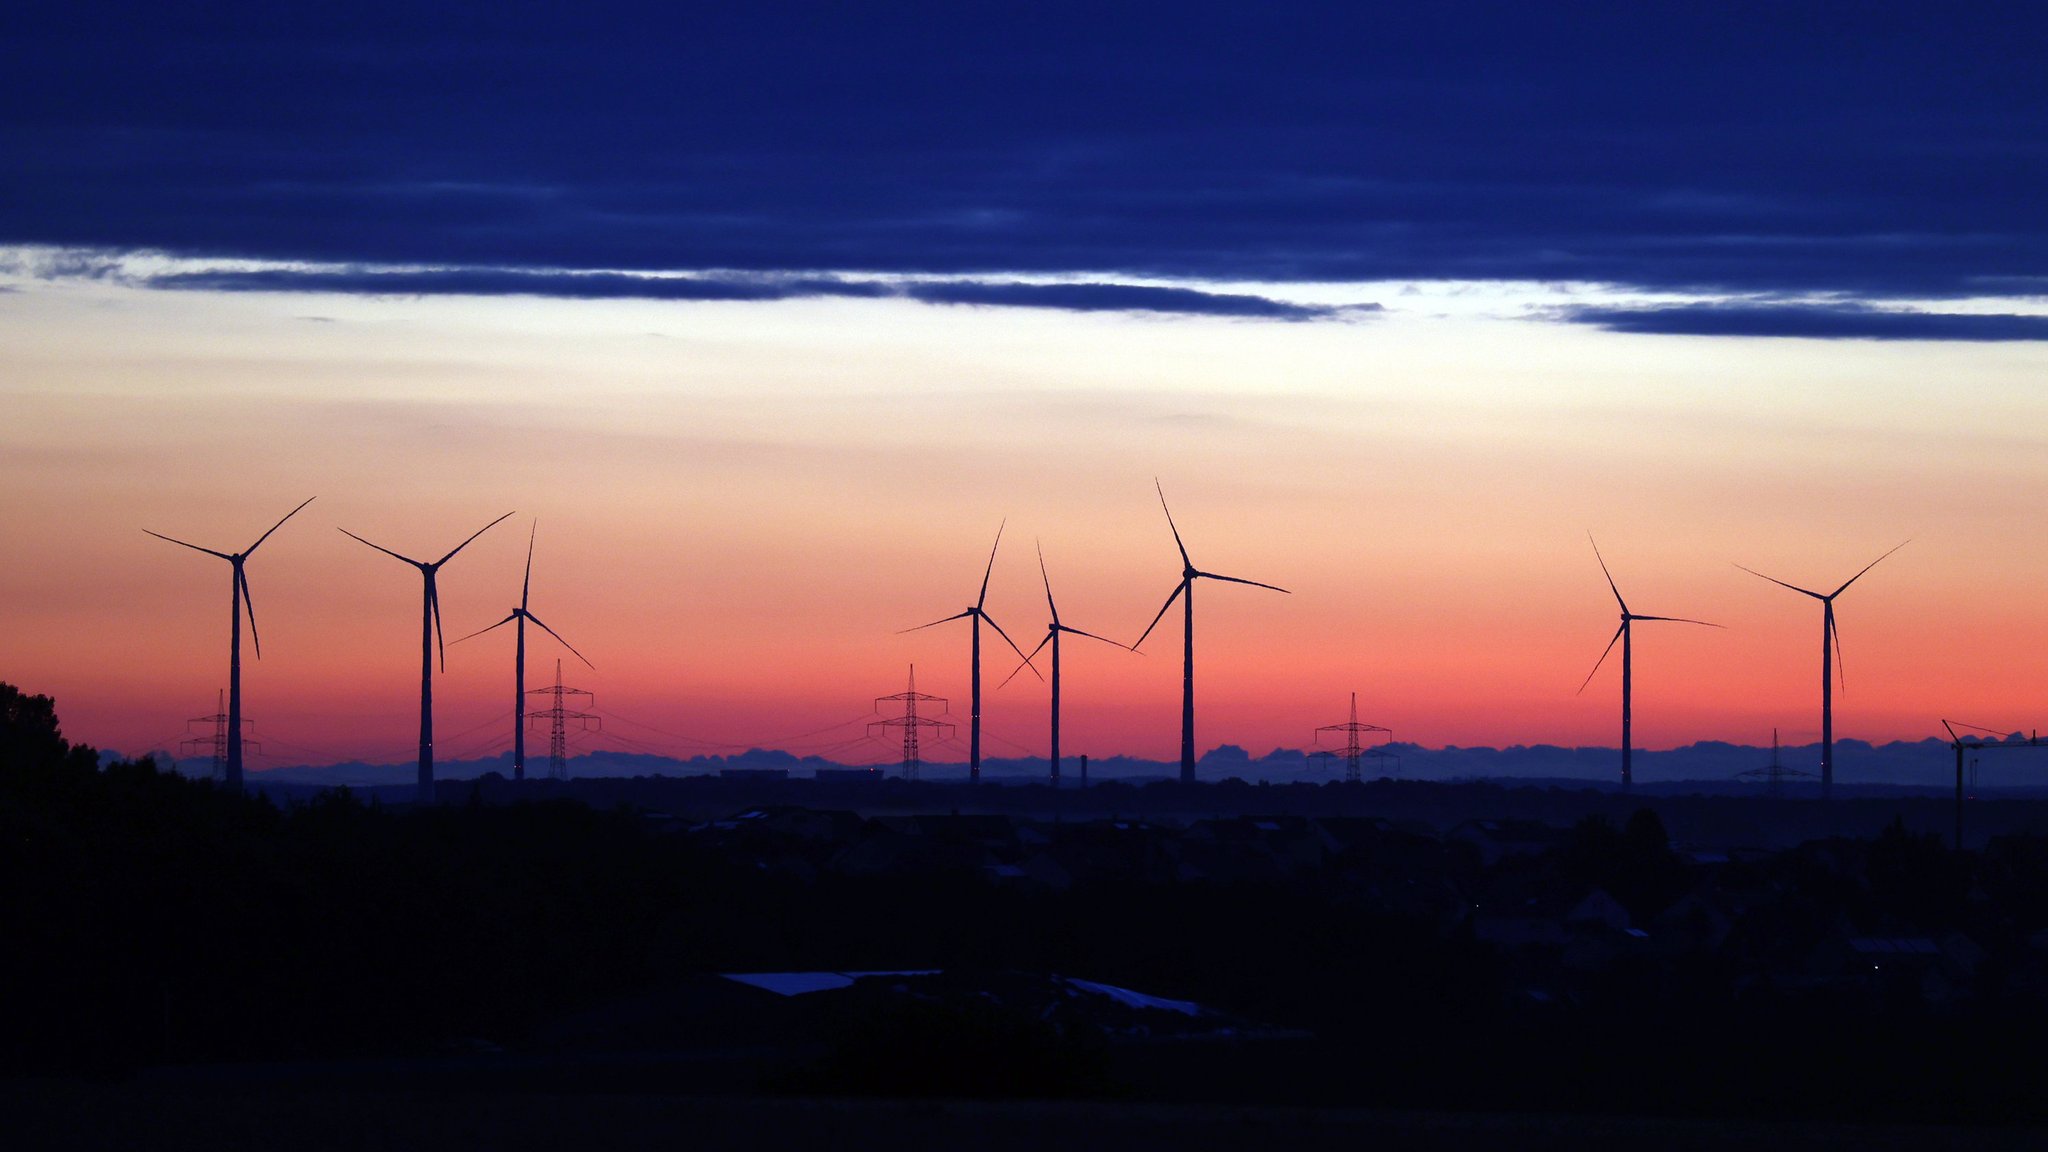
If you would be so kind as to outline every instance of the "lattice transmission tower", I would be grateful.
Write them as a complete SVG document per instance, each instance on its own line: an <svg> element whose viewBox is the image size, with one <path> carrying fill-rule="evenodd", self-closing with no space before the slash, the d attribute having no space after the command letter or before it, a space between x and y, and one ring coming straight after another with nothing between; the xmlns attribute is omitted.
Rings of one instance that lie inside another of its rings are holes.
<svg viewBox="0 0 2048 1152"><path fill-rule="evenodd" d="M1315 730L1316 742L1321 743L1325 733L1342 734L1345 740L1344 745L1335 751L1319 753L1328 756L1343 756L1347 782L1355 783L1361 780L1361 760L1377 751L1361 743L1361 736L1370 733L1384 733L1389 740L1393 732L1390 728L1359 722L1357 717L1356 692L1350 695L1350 720L1345 723L1322 726Z"/></svg>
<svg viewBox="0 0 2048 1152"><path fill-rule="evenodd" d="M579 698L583 707L594 705L594 695L588 691L564 686L562 679L562 662L557 658L556 680L553 686L530 690L526 694L548 698L551 702L548 706L525 714L528 720L547 719L549 723L549 779L559 781L567 780L567 734L570 722L578 724L580 730L601 730L602 717L568 707L569 698Z"/></svg>
<svg viewBox="0 0 2048 1152"><path fill-rule="evenodd" d="M184 755L195 756L203 752L212 759L210 779L217 783L225 783L229 777L230 743L229 736L231 717L225 701L225 690L221 690L217 698L217 712L211 715L189 718L188 725L205 724L210 726L210 730L181 741L180 750ZM260 744L245 737L241 741L243 750L260 752ZM245 730L252 725L254 721L244 718L240 722Z"/></svg>
<svg viewBox="0 0 2048 1152"><path fill-rule="evenodd" d="M933 728L935 736L942 739L950 735L956 726L945 721L917 714L920 703L946 705L947 699L917 692L915 685L915 664L910 666L908 689L904 692L876 698L877 711L885 704L898 703L902 705L902 714L869 723L869 731L872 736L877 729L902 728L902 779L917 781L920 767L920 731Z"/></svg>
<svg viewBox="0 0 2048 1152"><path fill-rule="evenodd" d="M1787 781L1803 778L1811 778L1814 774L1800 770L1783 766L1780 757L1779 731L1774 727L1771 760L1768 766L1737 773L1737 779L1763 781L1766 785L1768 794L1774 798L1782 795Z"/></svg>

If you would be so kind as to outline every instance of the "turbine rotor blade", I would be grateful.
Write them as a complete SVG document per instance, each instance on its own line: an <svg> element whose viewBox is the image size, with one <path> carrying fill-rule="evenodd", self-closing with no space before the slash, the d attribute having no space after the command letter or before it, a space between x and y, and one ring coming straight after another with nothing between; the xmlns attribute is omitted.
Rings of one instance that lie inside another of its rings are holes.
<svg viewBox="0 0 2048 1152"><path fill-rule="evenodd" d="M497 622L458 638L453 644L459 644L469 639L477 637L513 621L518 618L520 614L516 611Z"/></svg>
<svg viewBox="0 0 2048 1152"><path fill-rule="evenodd" d="M999 524L998 532L996 536L995 543L992 547L975 607L978 610L984 605L994 559L1000 544L1000 540L1007 518Z"/></svg>
<svg viewBox="0 0 2048 1152"><path fill-rule="evenodd" d="M537 617L528 612L524 616L556 639L594 671L594 665L567 641Z"/></svg>
<svg viewBox="0 0 2048 1152"><path fill-rule="evenodd" d="M438 600L438 592L431 570L427 578L428 597L437 646L439 651L441 671L445 672L445 643L443 636L441 616Z"/></svg>
<svg viewBox="0 0 2048 1152"><path fill-rule="evenodd" d="M534 540L537 533L537 518L530 530L529 546L522 589L520 608L524 610L528 605L530 589L531 567L534 548Z"/></svg>
<svg viewBox="0 0 2048 1152"><path fill-rule="evenodd" d="M1128 646L1105 637L1058 623L1058 630L1072 634L1098 640L1126 650L1135 650Z"/></svg>
<svg viewBox="0 0 2048 1152"><path fill-rule="evenodd" d="M1025 655L1023 651L987 613L977 610L977 615L991 626L1019 656L1024 658L1027 665L1031 664L1030 657ZM1034 676L1043 681L1044 677L1036 671L1035 665L1031 665Z"/></svg>
<svg viewBox="0 0 2048 1152"><path fill-rule="evenodd" d="M412 565L423 569L427 567L425 563L403 555L373 543L345 529L337 528L337 530L361 543L387 555Z"/></svg>
<svg viewBox="0 0 2048 1152"><path fill-rule="evenodd" d="M1135 652L1164 616L1174 602L1186 591L1191 578L1185 576L1176 587L1152 622L1147 627L1137 640L1129 647Z"/></svg>
<svg viewBox="0 0 2048 1152"><path fill-rule="evenodd" d="M1025 662L1021 663L998 685L999 689L1005 686L1030 664L1030 660L1051 640L1053 633L1049 631L1046 637L1042 639L1026 658Z"/></svg>
<svg viewBox="0 0 2048 1152"><path fill-rule="evenodd" d="M515 512L508 512L478 530L433 564L438 567L444 564L476 538L492 527L515 514Z"/></svg>
<svg viewBox="0 0 2048 1152"><path fill-rule="evenodd" d="M1681 622L1717 628L1724 628L1724 626L1714 623L1687 618L1676 618L1650 615L1630 614L1629 619L1639 621Z"/></svg>
<svg viewBox="0 0 2048 1152"><path fill-rule="evenodd" d="M1273 585L1251 580L1204 572L1200 572L1196 574L1200 578L1204 578L1250 585L1289 594L1289 590Z"/></svg>
<svg viewBox="0 0 2048 1152"><path fill-rule="evenodd" d="M904 634L932 627L955 620L975 616L975 610L969 609L928 623L910 628L898 630L896 634Z"/></svg>
<svg viewBox="0 0 2048 1152"><path fill-rule="evenodd" d="M1589 530L1588 537L1596 554L1596 558L1615 598L1625 615L1628 611L1627 605L1619 592L1611 573L1608 569L1593 537Z"/></svg>
<svg viewBox="0 0 2048 1152"><path fill-rule="evenodd" d="M1628 628L1628 623L1625 619L1613 636L1576 694L1582 694L1607 657L1611 652L1615 644L1618 643Z"/></svg>
<svg viewBox="0 0 2048 1152"><path fill-rule="evenodd" d="M1042 542L1037 542L1038 557L1050 612L1056 627L1058 623L1058 615L1051 590L1042 548Z"/></svg>
<svg viewBox="0 0 2048 1152"><path fill-rule="evenodd" d="M147 529L142 529L148 535L226 560L234 560L231 555L160 534Z"/></svg>
<svg viewBox="0 0 2048 1152"><path fill-rule="evenodd" d="M1839 636L1839 626L1831 614L1827 623L1828 632L1834 643L1836 659L1835 664L1837 677L1845 694L1846 692L1846 673Z"/></svg>
<svg viewBox="0 0 2048 1152"><path fill-rule="evenodd" d="M309 497L282 518L245 550L242 555L246 556L253 553L269 536L306 506L312 502L314 498Z"/></svg>
<svg viewBox="0 0 2048 1152"><path fill-rule="evenodd" d="M1895 546L1859 571L1831 594L1829 598L1839 595L1864 574L1883 560L1911 542L1910 539Z"/></svg>
<svg viewBox="0 0 2048 1152"><path fill-rule="evenodd" d="M1780 586L1825 601L1831 597L1771 577L1739 564L1734 564L1741 570Z"/></svg>
<svg viewBox="0 0 2048 1152"><path fill-rule="evenodd" d="M260 661L260 637L253 608L253 602L245 572L240 564L234 566L234 578L241 592L242 602L249 621L252 643L256 657Z"/></svg>
<svg viewBox="0 0 2048 1152"><path fill-rule="evenodd" d="M1163 488L1155 476L1155 488L1158 492L1160 500L1176 542L1177 547L1183 559L1184 567L1192 569L1192 563L1190 559L1171 516L1170 511L1163 494Z"/></svg>

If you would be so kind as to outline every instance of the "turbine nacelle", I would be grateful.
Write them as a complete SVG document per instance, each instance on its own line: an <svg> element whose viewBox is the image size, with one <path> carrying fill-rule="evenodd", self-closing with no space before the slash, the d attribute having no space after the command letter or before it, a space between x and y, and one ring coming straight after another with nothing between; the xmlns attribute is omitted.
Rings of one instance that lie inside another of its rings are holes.
<svg viewBox="0 0 2048 1152"><path fill-rule="evenodd" d="M1194 566L1172 516L1159 481L1155 477L1155 487L1183 564L1182 577L1153 620L1130 647L1135 652L1163 618L1176 599L1182 599L1185 613L1182 708L1181 775L1183 782L1193 782L1195 769L1194 736L1193 639L1192 585L1198 578L1250 585L1286 593L1286 589L1256 581L1201 571Z"/></svg>
<svg viewBox="0 0 2048 1152"><path fill-rule="evenodd" d="M1057 644L1057 635L1061 632L1093 639L1135 652L1134 648L1102 636L1063 624L1058 618L1041 547L1039 551L1042 578L1053 617L1047 626L1046 633L1021 664L1009 674L999 686L1003 687L1028 665L1036 672L1032 659L1049 644Z"/></svg>
<svg viewBox="0 0 2048 1152"><path fill-rule="evenodd" d="M280 527L315 499L308 498L277 521L245 550L229 553L207 548L145 529L146 534L229 562L231 567L232 612L229 679L226 704L228 731L225 767L229 786L238 789L242 786L242 757L240 655L239 629L242 618L246 615L256 656L260 659L260 638L244 562Z"/></svg>
<svg viewBox="0 0 2048 1152"><path fill-rule="evenodd" d="M438 570L483 533L516 513L508 512L488 523L438 559L430 562L420 560L397 553L345 529L338 528L343 534L379 552L417 568L424 575L426 612L430 619L442 668L445 672L445 650L436 579Z"/></svg>
<svg viewBox="0 0 2048 1152"><path fill-rule="evenodd" d="M1021 657L1025 656L1024 652L986 611L984 607L994 559L1006 520L999 527L996 537L996 546L992 548L984 573L977 602L954 614L920 625L898 630L898 635L921 630L960 619L971 619L988 624ZM1030 663L1029 657L1025 657L1026 664ZM1034 675L1039 675L1034 665Z"/></svg>
<svg viewBox="0 0 2048 1152"><path fill-rule="evenodd" d="M1821 774L1823 797L1831 797L1834 763L1833 752L1832 693L1837 677L1846 688L1846 675L1833 601L1879 563L1909 543L1910 539L1895 546L1866 565L1833 591L1825 594L1797 586L1737 564L1737 568L1785 588L1821 601L1823 610L1822 673L1822 745Z"/></svg>
<svg viewBox="0 0 2048 1152"><path fill-rule="evenodd" d="M1000 524L984 572L975 603L958 613L912 628L900 630L900 633L920 630L967 617L974 621L972 658L970 662L972 689L970 752L970 779L978 784L980 777L980 710L981 690L979 625L985 621L1024 661L1025 665L1031 666L1031 659L984 609L994 562L1006 521ZM1033 674L1043 680L1036 668L1032 666Z"/></svg>
<svg viewBox="0 0 2048 1152"><path fill-rule="evenodd" d="M1629 634L1632 623L1640 621L1686 623L1715 628L1723 626L1702 620L1633 613L1628 608L1590 532L1588 536L1604 576L1620 608L1619 619L1621 623L1577 692L1582 693L1602 666L1616 644Z"/></svg>
<svg viewBox="0 0 2048 1152"><path fill-rule="evenodd" d="M249 621L252 643L256 656L260 659L260 641L249 586L244 568L245 562L275 531L315 499L310 496L276 522L245 550L231 553L217 551L146 529L145 534L228 561L231 565L233 587L240 600Z"/></svg>
<svg viewBox="0 0 2048 1152"><path fill-rule="evenodd" d="M1824 610L1824 643L1831 642L1834 650L1836 675L1846 688L1846 675L1842 660L1839 633L1834 614L1834 600L1879 563L1911 542L1910 538L1894 546L1862 568L1830 593L1823 593L1791 584L1739 564L1734 565L1741 570L1784 588L1803 594L1820 601Z"/></svg>

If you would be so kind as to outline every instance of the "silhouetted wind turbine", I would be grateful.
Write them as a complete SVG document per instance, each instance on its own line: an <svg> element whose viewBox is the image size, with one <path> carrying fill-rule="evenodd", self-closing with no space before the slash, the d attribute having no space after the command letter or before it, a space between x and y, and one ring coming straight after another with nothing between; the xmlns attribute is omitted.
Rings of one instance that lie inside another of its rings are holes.
<svg viewBox="0 0 2048 1152"><path fill-rule="evenodd" d="M524 780L525 718L524 662L526 651L525 625L530 621L563 644L573 654L594 670L594 665L555 631L528 610L533 549L537 526L537 520L530 532L529 547L520 604L505 618L496 623L460 638L456 644L516 621L514 738L513 770L515 782Z"/></svg>
<svg viewBox="0 0 2048 1152"><path fill-rule="evenodd" d="M1632 613L1620 593L1590 533L1596 557L1620 608L1620 625L1579 690L1582 694L1618 640L1623 646L1622 669L1621 738L1622 748L1621 785L1625 791L1632 786L1632 623L1638 621L1684 622L1719 628L1717 624L1685 618L1676 618Z"/></svg>
<svg viewBox="0 0 2048 1152"><path fill-rule="evenodd" d="M971 659L970 770L970 782L978 784L980 775L980 727L981 713L980 624L985 621L1023 658L1024 653L985 611L984 607L993 560L1000 542L1003 527L1000 523L976 603L961 612L901 632L915 631L962 618L973 619Z"/></svg>
<svg viewBox="0 0 2048 1152"><path fill-rule="evenodd" d="M421 714L418 771L418 803L433 802L433 756L432 677L435 653L441 636L441 627L436 578L439 569L476 538L515 513L509 512L489 523L437 560L430 562L413 559L377 545L345 529L337 529L359 542L419 569L423 577ZM445 669L445 645L439 645L442 662Z"/></svg>
<svg viewBox="0 0 2048 1152"><path fill-rule="evenodd" d="M227 710L227 755L225 774L227 787L240 791L243 785L241 706L240 628L243 614L247 612L253 647L260 660L260 644L244 567L246 559L279 527L313 500L308 498L275 524L246 549L237 553L224 553L144 529L145 534L226 560L231 564L231 622L230 671Z"/></svg>
<svg viewBox="0 0 2048 1152"><path fill-rule="evenodd" d="M1131 648L1135 652L1177 598L1182 598L1184 606L1184 659L1180 778L1183 783L1192 783L1195 779L1193 670L1194 660L1192 589L1195 580L1203 578L1250 585L1286 593L1284 588L1251 580L1200 571L1194 567L1174 525L1161 488L1155 479L1161 502L1184 564L1182 578L1155 618Z"/></svg>
<svg viewBox="0 0 2048 1152"><path fill-rule="evenodd" d="M1064 632L1095 639L1128 650L1124 644L1063 624L1059 619L1040 545L1038 551L1042 577L1045 587L1051 619L1046 635L1026 658L1026 663L1018 666L1002 683L1006 684L1027 666L1030 659L1051 643L1050 717L1050 784L1057 789L1060 778L1060 746L1061 684L1060 635Z"/></svg>
<svg viewBox="0 0 2048 1152"><path fill-rule="evenodd" d="M1832 691L1835 674L1833 663L1839 658L1840 648L1833 601L1860 577L1911 540L1901 543L1878 557L1833 591L1825 594L1790 584L1738 564L1737 568L1780 586L1820 600L1823 605L1822 670L1822 739L1821 778L1823 799L1831 798L1833 771L1832 711Z"/></svg>

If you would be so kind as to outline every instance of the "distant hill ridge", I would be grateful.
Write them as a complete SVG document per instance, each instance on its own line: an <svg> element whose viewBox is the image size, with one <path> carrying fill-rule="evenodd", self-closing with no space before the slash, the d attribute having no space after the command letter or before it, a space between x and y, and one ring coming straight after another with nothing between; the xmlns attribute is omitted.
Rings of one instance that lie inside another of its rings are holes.
<svg viewBox="0 0 2048 1152"><path fill-rule="evenodd" d="M1620 752L1615 748L1532 745L1428 748L1397 742L1383 747L1392 757L1365 761L1362 776L1428 780L1497 779L1581 786L1618 781ZM1683 785L1689 790L1765 792L1768 783L1739 776L1769 766L1772 750L1717 741L1702 741L1674 749L1635 752L1637 789L1656 792ZM822 768L874 766L893 777L899 771L892 761L859 765L768 749L755 749L729 756L668 757L655 754L600 750L569 758L567 771L575 778L713 774L728 769L781 769L800 779ZM1955 757L1947 741L1930 738L1877 745L1851 738L1836 741L1838 787L1953 788ZM1344 779L1343 757L1310 759L1304 749L1277 748L1259 757L1236 745L1223 744L1200 757L1199 779L1212 782L1234 777L1252 783L1317 783ZM378 764L353 762L254 769L252 781L370 788L410 783L417 769L413 762ZM1972 790L2048 790L2048 743L2035 752L2009 748L1965 759ZM1121 756L1090 759L1091 781L1172 778L1178 774L1175 762ZM1044 757L984 758L983 775L993 782L1039 782L1046 776ZM510 754L436 763L437 779L473 779L492 772L510 776ZM1780 748L1779 764L1792 772L1817 773L1818 744ZM965 764L925 761L921 778L938 782L966 776ZM1788 795L1818 789L1814 775L1784 777L1779 784ZM204 774L208 760L179 760L182 772ZM1078 757L1067 757L1062 773L1068 783L1078 779ZM545 776L546 761L528 761L529 777ZM2004 743L2024 744L2025 738L2015 732Z"/></svg>

